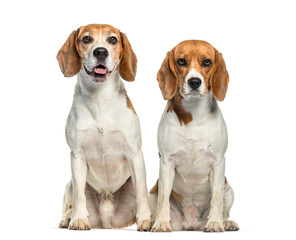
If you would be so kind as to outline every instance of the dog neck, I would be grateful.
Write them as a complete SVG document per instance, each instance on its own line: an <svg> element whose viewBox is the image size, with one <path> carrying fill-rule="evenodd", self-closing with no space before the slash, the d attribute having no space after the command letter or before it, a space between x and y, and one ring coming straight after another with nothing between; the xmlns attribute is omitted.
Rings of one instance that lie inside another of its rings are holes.
<svg viewBox="0 0 296 240"><path fill-rule="evenodd" d="M186 111L190 113L194 119L198 119L201 120L201 119L206 117L215 110L217 106L217 102L213 95L211 91L210 91L203 97L197 96L191 97L187 97L182 99L182 105Z"/></svg>
<svg viewBox="0 0 296 240"><path fill-rule="evenodd" d="M125 89L123 83L120 78L119 72L115 69L108 78L107 80L106 80L102 83L97 83L93 82L85 72L86 71L82 70L78 73L78 80L76 88L83 97L87 98L91 98L97 100L104 100L113 99L121 93L125 93Z"/></svg>
<svg viewBox="0 0 296 240"><path fill-rule="evenodd" d="M207 118L209 114L214 113L218 106L216 100L213 96L211 91L206 96L202 97L195 96L193 97L188 97L184 98L178 93L170 100L168 101L167 106L167 111L174 112L177 116L181 125L185 124L185 125L189 123L194 120L201 121L206 118Z"/></svg>

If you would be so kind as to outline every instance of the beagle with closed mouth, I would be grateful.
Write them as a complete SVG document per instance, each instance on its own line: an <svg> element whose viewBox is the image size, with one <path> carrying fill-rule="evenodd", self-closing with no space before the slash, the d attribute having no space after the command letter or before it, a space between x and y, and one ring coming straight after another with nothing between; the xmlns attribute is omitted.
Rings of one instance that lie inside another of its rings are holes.
<svg viewBox="0 0 296 240"><path fill-rule="evenodd" d="M160 122L158 130L158 143L160 162L159 180L151 190L149 199L152 212L153 231L192 230L202 230L208 232L234 231L240 229L236 223L228 220L231 207L234 199L233 190L227 182L225 176L225 155L228 139L226 125L216 100L223 101L227 90L229 76L221 53L205 41L189 40L180 43L168 52L157 74L157 79L164 99L168 101Z"/></svg>
<svg viewBox="0 0 296 240"><path fill-rule="evenodd" d="M137 59L129 42L126 35L110 25L92 24L80 28L72 32L58 53L57 57L61 70L65 77L71 77L77 74L77 82L73 98L73 103L66 123L66 138L71 151L71 162L72 178L66 187L63 203L63 215L59 227L79 230L87 230L91 228L121 228L132 224L136 222L138 230L143 231L150 230L150 212L146 182L145 166L141 149L141 136L139 120L124 87L121 77L127 81L134 81L137 67Z"/></svg>

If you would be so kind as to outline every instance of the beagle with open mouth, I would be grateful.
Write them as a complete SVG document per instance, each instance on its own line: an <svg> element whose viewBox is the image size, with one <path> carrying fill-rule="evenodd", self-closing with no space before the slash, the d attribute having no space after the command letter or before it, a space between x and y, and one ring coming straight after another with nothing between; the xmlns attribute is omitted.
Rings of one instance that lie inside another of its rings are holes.
<svg viewBox="0 0 296 240"><path fill-rule="evenodd" d="M121 228L132 224L136 222L138 230L143 231L150 230L150 212L146 182L145 166L141 149L141 136L139 120L124 87L121 77L127 81L134 81L137 67L137 59L129 42L126 35L110 25L92 24L80 28L72 32L58 53L57 57L61 70L65 77L71 77L77 74L77 82L73 98L73 103L66 123L66 138L71 151L71 162L72 178L66 187L63 203L63 215L59 227L79 230L87 230L91 228Z"/></svg>
<svg viewBox="0 0 296 240"><path fill-rule="evenodd" d="M226 125L216 100L223 101L227 90L229 76L221 53L207 42L195 40L189 40L180 43L168 52L157 74L157 79L164 99L168 101L160 122L158 130L158 143L160 162L159 180L151 190L149 199L152 212L153 231L192 230L202 230L208 232L234 231L240 229L236 223L228 220L231 207L234 199L233 190L227 182L225 176L225 156L228 140Z"/></svg>

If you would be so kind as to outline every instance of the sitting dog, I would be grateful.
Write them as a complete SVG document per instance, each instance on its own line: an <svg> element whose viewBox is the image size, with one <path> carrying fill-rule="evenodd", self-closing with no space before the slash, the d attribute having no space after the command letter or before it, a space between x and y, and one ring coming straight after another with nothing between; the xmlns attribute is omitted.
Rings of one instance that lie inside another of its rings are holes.
<svg viewBox="0 0 296 240"><path fill-rule="evenodd" d="M150 229L150 213L147 189L145 168L141 146L141 137L139 120L124 87L121 77L127 81L134 81L137 67L137 59L129 42L127 36L114 27L108 25L90 24L72 32L65 43L59 51L57 57L61 70L65 77L71 77L77 74L78 78L73 99L73 103L66 123L66 138L71 151L71 162L72 178L66 187L63 203L63 215L59 227L80 230L87 230L91 228L121 228L137 222L137 230L146 231Z"/></svg>
<svg viewBox="0 0 296 240"><path fill-rule="evenodd" d="M207 42L195 40L183 41L168 52L157 75L157 79L164 99L169 101L160 121L158 132L158 143L160 162L159 180L150 192L150 206L152 213L153 231L192 230L203 230L207 232L234 231L240 229L236 223L228 220L230 209L233 203L233 190L227 182L225 176L225 155L228 139L226 125L216 100L222 101L225 97L228 85L229 77L222 55Z"/></svg>

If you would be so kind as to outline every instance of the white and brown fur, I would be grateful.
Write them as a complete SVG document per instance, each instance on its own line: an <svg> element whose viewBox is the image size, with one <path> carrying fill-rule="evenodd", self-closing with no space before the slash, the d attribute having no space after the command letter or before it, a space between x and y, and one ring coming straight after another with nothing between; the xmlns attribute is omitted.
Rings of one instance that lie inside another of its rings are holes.
<svg viewBox="0 0 296 240"><path fill-rule="evenodd" d="M65 43L59 51L57 57L61 70L66 78L77 74L77 83L75 89L72 106L66 123L66 138L71 151L71 160L72 178L66 187L63 203L63 215L59 227L80 230L86 230L92 228L121 228L132 224L136 221L138 230L145 231L150 230L150 211L148 201L145 167L141 147L141 136L139 120L124 87L121 77L127 81L134 81L136 73L137 59L125 34L112 26L99 24L91 24L80 28L72 32ZM98 52L94 51L99 48L103 49L103 54L98 56ZM98 69L100 74L95 74Z"/></svg>
<svg viewBox="0 0 296 240"><path fill-rule="evenodd" d="M192 230L202 230L207 232L232 231L240 229L236 223L228 220L230 209L233 203L233 190L227 182L225 176L225 154L228 142L227 129L223 117L216 100L222 101L226 94L229 78L222 55L207 42L195 40L188 40L181 43L168 52L157 75L158 82L164 99L168 101L167 106L162 116L158 130L158 143L160 162L159 180L150 192L150 205L152 212L153 231ZM200 86L196 89L190 87L189 80L194 78L199 79Z"/></svg>

